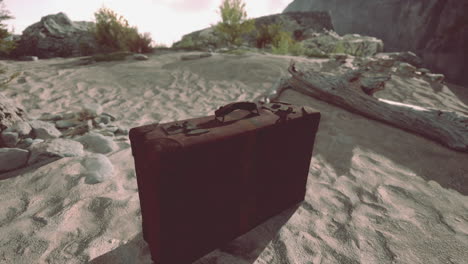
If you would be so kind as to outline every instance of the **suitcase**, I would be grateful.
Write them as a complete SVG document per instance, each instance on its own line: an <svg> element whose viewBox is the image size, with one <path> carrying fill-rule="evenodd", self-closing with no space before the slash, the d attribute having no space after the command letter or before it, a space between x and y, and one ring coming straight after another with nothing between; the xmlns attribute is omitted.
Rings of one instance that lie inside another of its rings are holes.
<svg viewBox="0 0 468 264"><path fill-rule="evenodd" d="M259 105L251 102L238 102L221 107L215 111L216 115L163 124L152 124L130 129L131 146L134 159L141 207L143 236L149 246L153 261L158 264L191 263L206 254L252 229L269 218L302 201L305 195L307 179L314 141L320 118L320 113L308 107L301 107L279 102Z"/></svg>

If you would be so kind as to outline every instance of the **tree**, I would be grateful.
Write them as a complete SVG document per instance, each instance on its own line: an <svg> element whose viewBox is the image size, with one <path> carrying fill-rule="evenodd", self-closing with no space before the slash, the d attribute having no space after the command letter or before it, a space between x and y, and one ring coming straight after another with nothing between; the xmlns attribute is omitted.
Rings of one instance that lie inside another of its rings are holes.
<svg viewBox="0 0 468 264"><path fill-rule="evenodd" d="M15 48L16 44L10 31L8 31L7 26L2 22L5 20L13 19L14 18L10 13L7 9L6 11L3 1L4 0L0 0L0 56L6 56Z"/></svg>
<svg viewBox="0 0 468 264"><path fill-rule="evenodd" d="M222 21L215 26L215 30L223 36L224 40L231 44L236 45L240 45L242 42L242 35L250 32L254 29L255 25L253 20L247 19L247 14L245 10L245 3L241 0L224 0L219 8L221 15Z"/></svg>

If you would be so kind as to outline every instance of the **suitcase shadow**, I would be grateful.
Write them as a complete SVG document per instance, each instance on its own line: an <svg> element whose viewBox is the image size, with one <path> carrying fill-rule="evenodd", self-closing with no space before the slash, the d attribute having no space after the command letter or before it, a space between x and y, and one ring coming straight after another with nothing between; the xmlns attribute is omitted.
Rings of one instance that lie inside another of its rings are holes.
<svg viewBox="0 0 468 264"><path fill-rule="evenodd" d="M225 245L211 252L192 264L222 264L226 263L235 264L250 264L255 262L258 257L274 238L282 227L291 217L302 204L302 202L292 207L269 219L255 228ZM127 243L118 247L111 251L92 260L87 263L94 264L152 264L150 252L148 245L143 239L141 232Z"/></svg>
<svg viewBox="0 0 468 264"><path fill-rule="evenodd" d="M247 233L239 237L225 245L211 252L192 264L253 264L271 241L273 241L280 230L288 221L302 204L302 202L289 208L277 215L269 219Z"/></svg>

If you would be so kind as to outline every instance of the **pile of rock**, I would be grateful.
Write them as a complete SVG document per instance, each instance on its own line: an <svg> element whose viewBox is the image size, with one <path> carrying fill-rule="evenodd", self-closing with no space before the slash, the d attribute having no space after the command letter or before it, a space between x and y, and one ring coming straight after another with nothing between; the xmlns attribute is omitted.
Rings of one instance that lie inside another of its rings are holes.
<svg viewBox="0 0 468 264"><path fill-rule="evenodd" d="M315 33L309 38L303 41L302 40L303 47L307 50L313 51L318 54L323 54L323 55L336 53L347 54L360 57L371 56L383 51L383 41L373 37L363 36L356 34L351 34L340 36L331 30L323 33Z"/></svg>
<svg viewBox="0 0 468 264"><path fill-rule="evenodd" d="M104 154L115 151L119 148L113 138L117 136L128 136L128 130L111 124L116 119L112 115L105 113L99 104L86 104L78 113L68 112L70 113L52 114L48 113L44 114L36 120L16 122L1 133L0 164L0 173L28 166L52 158L85 156L83 161L84 167L90 168L86 182L95 183L107 178L112 169L112 165Z"/></svg>

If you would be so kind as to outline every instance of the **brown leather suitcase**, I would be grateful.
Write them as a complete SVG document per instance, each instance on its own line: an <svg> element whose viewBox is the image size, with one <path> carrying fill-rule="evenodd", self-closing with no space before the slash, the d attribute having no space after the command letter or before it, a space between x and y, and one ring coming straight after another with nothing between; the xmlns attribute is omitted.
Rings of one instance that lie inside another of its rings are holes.
<svg viewBox="0 0 468 264"><path fill-rule="evenodd" d="M130 129L130 136L132 151L134 158L141 207L143 235L150 248L153 261L159 264L178 264L191 263L211 251L247 232L267 219L304 200L308 173L314 141L320 118L320 113L308 107L301 107L278 102L260 105L247 102L239 102L224 106L215 111L216 115L163 124L153 124Z"/></svg>

